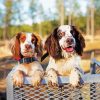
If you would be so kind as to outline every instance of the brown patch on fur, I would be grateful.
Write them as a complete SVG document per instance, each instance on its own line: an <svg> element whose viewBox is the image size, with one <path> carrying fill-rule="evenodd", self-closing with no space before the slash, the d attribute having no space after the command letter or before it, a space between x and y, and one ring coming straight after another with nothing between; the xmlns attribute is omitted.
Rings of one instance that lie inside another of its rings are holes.
<svg viewBox="0 0 100 100"><path fill-rule="evenodd" d="M58 42L57 35L57 29L59 28L56 28L53 32L47 39L45 43L45 48L47 51L53 58L58 59L62 57L61 54L61 49Z"/></svg>
<svg viewBox="0 0 100 100"><path fill-rule="evenodd" d="M83 37L81 32L78 30L80 29L78 29L74 26L72 26L73 34L74 37L76 42L76 46L75 49L77 54L82 55L83 51L83 48L85 48L85 41L84 37Z"/></svg>
<svg viewBox="0 0 100 100"><path fill-rule="evenodd" d="M20 38L19 39L22 44L26 39L26 34L25 33L21 33Z"/></svg>
<svg viewBox="0 0 100 100"><path fill-rule="evenodd" d="M13 55L13 57L17 60L19 60L21 58L20 49L20 40L19 42L20 34L22 33L17 33L17 35L12 38L9 44L9 46Z"/></svg>
<svg viewBox="0 0 100 100"><path fill-rule="evenodd" d="M42 43L42 41L39 35L33 33L32 36L35 37L36 41L35 44L36 48L37 56L41 57L43 53L42 46L43 48Z"/></svg>

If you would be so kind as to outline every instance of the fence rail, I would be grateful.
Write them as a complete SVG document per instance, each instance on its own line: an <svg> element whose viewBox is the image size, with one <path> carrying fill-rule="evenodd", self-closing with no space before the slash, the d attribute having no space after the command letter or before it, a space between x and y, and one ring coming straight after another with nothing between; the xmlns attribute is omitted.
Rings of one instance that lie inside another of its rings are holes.
<svg viewBox="0 0 100 100"><path fill-rule="evenodd" d="M87 75L83 75L82 78L84 81L84 83L95 83L100 82L100 75L98 74L93 75L89 74L85 74ZM58 80L59 84L62 84L69 83L69 78L65 76L58 76ZM31 78L29 77L25 77L24 80L24 84L31 84L31 80L30 82ZM42 84L47 84L47 81L45 76L41 83Z"/></svg>

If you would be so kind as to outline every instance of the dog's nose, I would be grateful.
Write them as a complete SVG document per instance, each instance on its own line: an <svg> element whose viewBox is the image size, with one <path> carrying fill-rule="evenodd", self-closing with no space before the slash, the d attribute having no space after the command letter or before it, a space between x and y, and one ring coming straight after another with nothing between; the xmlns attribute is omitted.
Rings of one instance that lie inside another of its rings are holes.
<svg viewBox="0 0 100 100"><path fill-rule="evenodd" d="M65 41L69 44L72 44L74 42L73 38L69 38Z"/></svg>
<svg viewBox="0 0 100 100"><path fill-rule="evenodd" d="M26 43L25 48L28 49L32 48L31 45L27 44Z"/></svg>

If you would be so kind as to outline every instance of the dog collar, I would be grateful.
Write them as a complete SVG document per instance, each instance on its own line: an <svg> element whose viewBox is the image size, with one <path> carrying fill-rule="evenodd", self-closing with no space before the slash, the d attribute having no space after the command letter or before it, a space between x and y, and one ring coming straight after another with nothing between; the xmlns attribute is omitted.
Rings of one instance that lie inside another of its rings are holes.
<svg viewBox="0 0 100 100"><path fill-rule="evenodd" d="M30 63L35 61L39 61L34 57L29 57L31 58L23 58L19 60L19 62L20 64L25 63Z"/></svg>

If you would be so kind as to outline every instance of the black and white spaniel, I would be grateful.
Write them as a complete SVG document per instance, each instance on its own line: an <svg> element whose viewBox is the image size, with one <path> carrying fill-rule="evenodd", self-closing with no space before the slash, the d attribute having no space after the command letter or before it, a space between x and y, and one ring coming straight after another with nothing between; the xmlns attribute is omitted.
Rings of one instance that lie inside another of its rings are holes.
<svg viewBox="0 0 100 100"><path fill-rule="evenodd" d="M48 37L45 43L45 48L49 54L50 56L49 64L48 65L46 71L48 82L48 84L54 85L58 84L58 77L57 77L58 75L65 76L69 76L70 85L71 83L73 87L77 86L80 80L81 75L84 73L82 69L81 68L81 59L80 55L81 56L83 52L83 48L85 47L85 41L82 35L76 28L76 27L68 25L62 25L60 26L55 29L54 30L52 34Z"/></svg>

